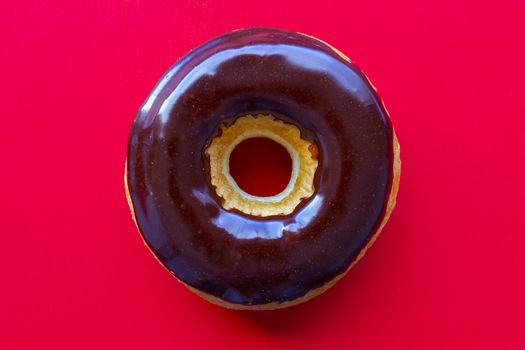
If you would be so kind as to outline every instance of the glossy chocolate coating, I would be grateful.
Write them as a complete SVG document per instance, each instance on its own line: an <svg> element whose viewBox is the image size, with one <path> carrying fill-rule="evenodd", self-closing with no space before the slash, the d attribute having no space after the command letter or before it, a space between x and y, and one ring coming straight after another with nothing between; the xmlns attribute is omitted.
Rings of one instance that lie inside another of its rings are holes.
<svg viewBox="0 0 525 350"><path fill-rule="evenodd" d="M133 124L128 145L128 185L138 226L146 242L162 263L178 278L187 284L229 302L252 305L293 300L321 286L346 270L376 230L384 214L392 183L393 129L383 105L366 78L355 65L344 59L325 43L301 34L265 28L257 28L232 32L212 40L187 54L165 74L141 108ZM271 113L297 125L305 138L314 140L320 148L320 158L315 180L316 192L291 215L265 218L253 217L223 209L210 183L208 163L204 150L222 122L232 122L236 116L258 112Z"/></svg>

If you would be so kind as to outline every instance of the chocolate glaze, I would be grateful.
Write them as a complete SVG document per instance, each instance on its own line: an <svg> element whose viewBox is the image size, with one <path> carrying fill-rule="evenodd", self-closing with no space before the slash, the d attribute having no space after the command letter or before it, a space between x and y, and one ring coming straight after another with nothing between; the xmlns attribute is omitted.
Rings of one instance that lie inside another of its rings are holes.
<svg viewBox="0 0 525 350"><path fill-rule="evenodd" d="M321 286L346 270L376 230L384 214L392 183L393 147L393 129L383 105L366 78L357 67L340 56L327 44L301 34L266 28L257 28L232 32L207 42L185 56L165 74L141 108L133 124L128 145L128 185L138 226L146 242L162 263L178 278L189 285L229 302L252 305L293 300ZM222 122L231 122L236 116L258 112L271 113L297 125L305 138L313 139L321 150L315 182L317 192L290 215L266 218L252 217L223 209L210 183L208 164L204 150Z"/></svg>

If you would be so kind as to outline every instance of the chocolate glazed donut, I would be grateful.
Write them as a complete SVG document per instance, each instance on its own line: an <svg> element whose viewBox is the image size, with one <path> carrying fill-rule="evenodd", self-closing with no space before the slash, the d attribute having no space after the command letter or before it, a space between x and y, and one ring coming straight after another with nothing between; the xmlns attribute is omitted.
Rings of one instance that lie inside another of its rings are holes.
<svg viewBox="0 0 525 350"><path fill-rule="evenodd" d="M204 298L219 305L239 309L274 309L296 304L307 300L329 288L362 256L386 222L395 204L400 172L399 147L389 118L381 100L365 75L345 56L324 42L302 34L266 28L234 31L205 43L182 58L165 74L141 108L134 121L129 139L125 180L129 204L142 237L155 256L179 281ZM286 147L293 159L295 172L286 190L274 197L258 197L243 193L229 176L228 161L232 147L248 137L268 137Z"/></svg>

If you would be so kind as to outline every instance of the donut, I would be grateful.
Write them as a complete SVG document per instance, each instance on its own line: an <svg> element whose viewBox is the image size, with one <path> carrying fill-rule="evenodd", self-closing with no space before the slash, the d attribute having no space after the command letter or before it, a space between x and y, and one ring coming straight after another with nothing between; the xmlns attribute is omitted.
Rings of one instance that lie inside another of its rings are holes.
<svg viewBox="0 0 525 350"><path fill-rule="evenodd" d="M162 265L179 281L198 295L215 304L234 309L269 310L295 305L308 300L333 286L363 255L385 225L395 205L400 175L399 144L387 112L375 89L363 72L342 53L320 40L304 34L269 28L251 28L226 33L192 50L166 72L141 107L132 124L128 142L125 172L125 189L132 215L145 244ZM270 196L260 196L249 193L239 186L230 172L230 156L239 144L251 138L269 139L285 148L292 161L290 180L281 192Z"/></svg>

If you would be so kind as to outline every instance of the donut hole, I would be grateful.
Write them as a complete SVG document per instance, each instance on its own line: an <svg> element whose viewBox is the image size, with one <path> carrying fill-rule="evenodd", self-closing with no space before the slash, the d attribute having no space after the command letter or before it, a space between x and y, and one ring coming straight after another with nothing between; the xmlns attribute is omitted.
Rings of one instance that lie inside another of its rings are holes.
<svg viewBox="0 0 525 350"><path fill-rule="evenodd" d="M287 149L280 144L266 137L253 137L242 141L234 148L230 155L229 162L229 169L232 177L240 188L247 193L254 196L265 197L273 196L279 194L286 188L290 181L292 172L292 159Z"/></svg>
<svg viewBox="0 0 525 350"><path fill-rule="evenodd" d="M230 125L220 124L218 135L212 138L204 151L209 161L210 184L221 199L221 206L227 210L237 210L247 215L265 217L291 214L301 202L313 195L315 189L313 180L318 163L317 158L317 146L312 142L301 138L300 128L292 124L284 122L269 114L246 115L238 118Z"/></svg>

